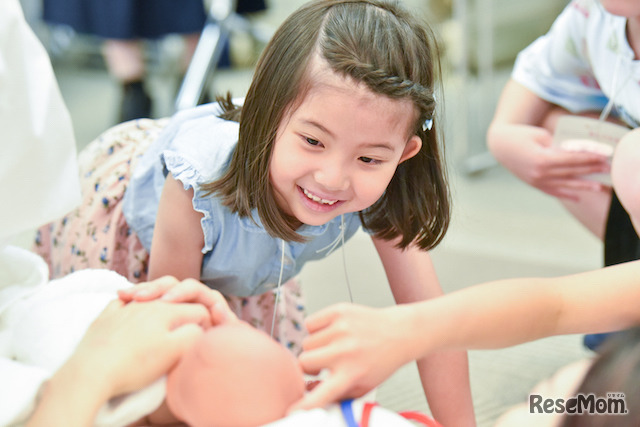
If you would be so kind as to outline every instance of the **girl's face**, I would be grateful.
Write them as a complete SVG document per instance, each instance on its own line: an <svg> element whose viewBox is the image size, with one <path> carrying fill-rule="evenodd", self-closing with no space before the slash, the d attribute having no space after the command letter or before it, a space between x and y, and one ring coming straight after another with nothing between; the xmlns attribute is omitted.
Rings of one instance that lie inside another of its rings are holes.
<svg viewBox="0 0 640 427"><path fill-rule="evenodd" d="M298 108L287 114L279 125L270 163L270 178L279 207L286 213L296 218L301 224L322 225L341 214L363 210L377 201L386 189L399 163L417 154L421 147L421 139L416 135L410 135L409 129L415 118L415 113L412 103L407 100L394 100L374 93L365 87L324 68L313 74L314 84Z"/></svg>

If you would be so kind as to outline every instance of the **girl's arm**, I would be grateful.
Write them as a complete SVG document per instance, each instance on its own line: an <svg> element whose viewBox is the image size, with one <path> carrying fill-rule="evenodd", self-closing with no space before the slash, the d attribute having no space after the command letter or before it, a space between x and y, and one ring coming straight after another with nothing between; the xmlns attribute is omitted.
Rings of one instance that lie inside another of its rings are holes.
<svg viewBox="0 0 640 427"><path fill-rule="evenodd" d="M420 323L438 319L437 325L430 326L422 342L414 341L407 350L414 354L424 354L436 349L474 348L481 349L506 347L552 335L579 333L596 333L623 329L640 323L640 260L583 273L555 278L526 278L502 280L472 287L452 293L441 299L411 306L407 315L415 331Z"/></svg>
<svg viewBox="0 0 640 427"><path fill-rule="evenodd" d="M501 348L557 334L604 332L623 329L640 323L640 260L583 273L555 278L519 278L496 281L463 289L441 297L422 302L377 309L345 304L333 306L309 316L306 323L312 335L305 341L305 351L300 357L304 370L312 372L331 366L338 373L305 397L297 406L301 408L320 406L356 392L363 394L379 384L403 364L438 350Z"/></svg>
<svg viewBox="0 0 640 427"><path fill-rule="evenodd" d="M437 352L427 355L417 360L417 364L424 391L434 418L444 425L475 425L475 418L471 396L467 355L462 351L455 352ZM374 238L374 243L382 261L396 304L405 304L439 297L443 294L428 252L414 246L401 250L395 247L395 243Z"/></svg>
<svg viewBox="0 0 640 427"><path fill-rule="evenodd" d="M201 251L204 245L204 237L200 221L204 215L194 210L192 203L193 195L193 189L185 190L181 182L175 179L169 174L165 181L159 204L150 253L149 270L149 280L155 279L167 275L173 276L180 280L189 278L200 279L203 256Z"/></svg>

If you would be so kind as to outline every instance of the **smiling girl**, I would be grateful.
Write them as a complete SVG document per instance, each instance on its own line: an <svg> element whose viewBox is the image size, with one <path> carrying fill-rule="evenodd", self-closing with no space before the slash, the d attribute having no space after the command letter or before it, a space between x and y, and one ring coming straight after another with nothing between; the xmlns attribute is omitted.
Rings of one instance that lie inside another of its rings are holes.
<svg viewBox="0 0 640 427"><path fill-rule="evenodd" d="M82 156L86 206L40 233L39 244L55 275L81 268L102 266L116 270L133 280L145 280L147 259L149 279L169 274L179 279L196 278L226 295L239 316L268 331L274 307L274 290L283 282L288 304L281 312L279 339L295 351L301 335L301 311L294 277L308 260L319 259L351 237L361 225L370 236L382 260L396 303L408 303L442 295L428 251L440 242L449 224L449 198L434 117L436 106L434 95L440 72L436 43L430 30L407 12L390 3L370 0L321 0L307 3L284 22L264 51L242 106L235 106L229 99L176 114L166 126L164 121L140 121L121 124L91 144ZM422 382L434 416L445 425L474 425L465 352L434 354L418 362Z"/></svg>

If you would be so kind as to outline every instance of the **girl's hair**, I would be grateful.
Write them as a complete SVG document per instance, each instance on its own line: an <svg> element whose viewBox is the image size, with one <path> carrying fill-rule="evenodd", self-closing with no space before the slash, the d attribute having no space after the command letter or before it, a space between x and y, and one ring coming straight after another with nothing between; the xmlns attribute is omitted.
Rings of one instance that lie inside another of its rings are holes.
<svg viewBox="0 0 640 427"><path fill-rule="evenodd" d="M412 101L416 113L412 131L422 139L422 148L416 156L401 163L382 197L368 209L359 213L364 227L370 230L376 237L389 240L402 236L398 247L405 248L414 242L422 249L430 249L439 243L445 234L450 218L450 202L439 138L435 125L429 130L424 127L425 122L434 118L436 104L434 94L436 84L441 86L439 54L435 37L428 26L395 4L378 0L316 0L306 4L295 12L283 23L265 49L257 65L256 72L240 112L239 140L228 170L219 180L206 184L203 188L222 197L224 204L241 216L249 216L255 207L264 226L271 235L291 241L304 241L303 237L296 233L293 223L277 206L269 178L269 164L278 126L290 111L300 104L314 83L309 73L309 65L314 55L318 53L334 72L366 85L372 92L394 99ZM231 104L229 95L222 103L225 110L222 117L230 119L238 118L238 109Z"/></svg>
<svg viewBox="0 0 640 427"><path fill-rule="evenodd" d="M624 394L625 408L628 412L620 415L606 415L585 413L581 415L564 415L562 425L563 427L584 426L589 427L604 426L627 427L640 425L640 328L636 327L610 338L603 345L601 354L587 373L577 392L586 395L593 394L596 401L601 398L608 399L608 393L613 393L612 399L622 398L614 395L620 393ZM611 410L616 409L612 401ZM617 406L617 411L621 410L622 406Z"/></svg>

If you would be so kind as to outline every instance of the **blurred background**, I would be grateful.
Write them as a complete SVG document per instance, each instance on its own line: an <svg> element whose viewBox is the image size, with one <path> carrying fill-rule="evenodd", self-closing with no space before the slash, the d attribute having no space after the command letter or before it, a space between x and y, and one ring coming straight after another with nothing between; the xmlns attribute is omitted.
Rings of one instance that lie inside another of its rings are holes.
<svg viewBox="0 0 640 427"><path fill-rule="evenodd" d="M502 86L507 80L517 53L549 28L554 19L567 4L566 0L403 0L404 5L433 25L441 40L444 94L440 125L444 130L449 176L453 198L453 222L445 240L431 254L445 293L486 281L510 277L562 275L597 268L602 265L601 244L580 225L553 199L519 181L495 162L486 149L485 134ZM215 28L226 12L215 8L217 1L204 3L209 16L208 29L194 58L206 60L193 73L184 87L180 59L186 44L180 37L170 36L144 43L144 55L147 66L145 85L152 102L151 116L157 118L173 115L179 101L189 104L194 98L179 89L201 85L208 98L229 91L235 96L243 96L249 85L256 59L267 40L284 18L305 1L299 0L267 0L265 10L224 19L221 27L229 37L226 64L218 67L214 59ZM122 92L120 83L107 72L99 38L76 33L69 27L45 24L42 19L42 0L22 0L26 16L50 53L63 96L72 115L79 150L118 121ZM533 385L567 363L590 355L582 346L580 335L549 338L503 350L469 352L472 388L478 424L489 427L511 405L524 401ZM383 269L367 236L360 233L346 245L344 253L337 251L327 259L310 264L300 275L310 312L332 303L348 300L347 277L357 303L379 306L393 304ZM407 365L379 388L376 397L379 403L390 409L428 411L414 365Z"/></svg>

